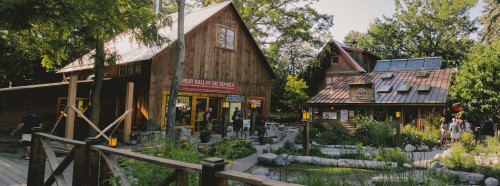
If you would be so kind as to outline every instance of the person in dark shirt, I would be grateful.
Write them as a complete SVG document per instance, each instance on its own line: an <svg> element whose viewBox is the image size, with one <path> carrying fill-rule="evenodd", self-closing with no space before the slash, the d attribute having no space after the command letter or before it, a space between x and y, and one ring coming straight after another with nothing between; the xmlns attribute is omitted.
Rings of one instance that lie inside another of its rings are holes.
<svg viewBox="0 0 500 186"><path fill-rule="evenodd" d="M23 156L25 160L29 160L30 154L30 149L32 133L31 129L35 127L42 127L42 122L39 116L31 109L29 109L26 116L23 119L21 123L19 123L15 130L12 131L11 136L15 136L14 135L18 130L22 130L22 138L21 142L24 147L24 156Z"/></svg>
<svg viewBox="0 0 500 186"><path fill-rule="evenodd" d="M204 121L206 130L208 130L208 132L212 133L212 118L213 120L212 112L212 108L210 108L205 112L204 117Z"/></svg>

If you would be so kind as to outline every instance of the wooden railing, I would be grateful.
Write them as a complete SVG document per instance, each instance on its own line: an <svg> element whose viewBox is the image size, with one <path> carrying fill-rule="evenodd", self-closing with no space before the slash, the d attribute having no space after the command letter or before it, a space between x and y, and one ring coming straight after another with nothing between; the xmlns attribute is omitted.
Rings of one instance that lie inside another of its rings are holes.
<svg viewBox="0 0 500 186"><path fill-rule="evenodd" d="M36 132L33 136L32 145L28 175L28 186L51 185L55 183L60 186L63 185L85 186L92 185L109 185L105 181L112 176L119 179L121 185L131 185L118 163L117 156L128 158L175 169L175 170L164 178L158 185L168 185L175 182L177 186L188 186L188 172L199 174L199 185L204 186L226 186L229 180L234 180L249 185L266 185L270 186L289 185L296 185L294 184L270 180L264 177L238 172L225 170L225 163L223 159L219 158L210 158L204 159L201 165L183 162L161 158L109 147L98 145L99 141L94 138L85 140L85 142L67 139L40 132ZM50 141L55 141L72 147L67 156L60 162L58 162L53 148L50 144ZM72 183L63 173L71 164L73 161ZM53 173L45 180L46 161Z"/></svg>

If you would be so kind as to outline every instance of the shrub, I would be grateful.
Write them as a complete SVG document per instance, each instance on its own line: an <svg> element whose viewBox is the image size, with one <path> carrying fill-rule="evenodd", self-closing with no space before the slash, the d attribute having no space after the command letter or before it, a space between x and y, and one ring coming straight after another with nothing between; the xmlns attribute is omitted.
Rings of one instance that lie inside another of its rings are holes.
<svg viewBox="0 0 500 186"><path fill-rule="evenodd" d="M373 119L373 117L365 117L361 116L357 118L357 125L356 129L355 138L360 142L367 145L376 146L393 146L394 131L391 126L392 119L385 122L379 122Z"/></svg>
<svg viewBox="0 0 500 186"><path fill-rule="evenodd" d="M496 137L488 137L485 141L485 143L487 147L486 153L490 154L491 153L495 153L500 154L500 136Z"/></svg>
<svg viewBox="0 0 500 186"><path fill-rule="evenodd" d="M234 137L230 137L228 138L223 138L215 147L215 155L222 158L232 160L248 156L256 152L256 148L252 146L252 145L249 141L242 139L241 139Z"/></svg>
<svg viewBox="0 0 500 186"><path fill-rule="evenodd" d="M429 147L431 149L435 146L437 145L437 141L439 138L439 130L435 129L431 127L427 129L425 130L427 131L418 130L413 126L409 125L406 125L402 130L402 136L401 138L402 142L402 146L409 144L416 146L425 145Z"/></svg>
<svg viewBox="0 0 500 186"><path fill-rule="evenodd" d="M474 138L473 134L467 132L463 132L460 137L460 141L466 150L468 152L473 150L475 145L474 142Z"/></svg>
<svg viewBox="0 0 500 186"><path fill-rule="evenodd" d="M330 129L321 130L324 132L319 133L317 137L314 138L314 141L318 143L326 145L341 144L351 144L353 143L352 138L352 136L342 127L338 124L332 124Z"/></svg>
<svg viewBox="0 0 500 186"><path fill-rule="evenodd" d="M303 140L303 135L300 131L295 137L294 139L294 143L297 144L302 144Z"/></svg>
<svg viewBox="0 0 500 186"><path fill-rule="evenodd" d="M174 143L168 139L163 139L155 139L145 144L145 148L137 150L140 153L159 157L169 159L192 163L199 164L201 163L202 159L199 155L195 144L187 143L178 144ZM120 158L120 163L124 168L125 173L128 177L134 179L129 179L133 185L155 185L165 178L165 176L171 173L175 169L152 164L147 162L124 158ZM198 185L198 174L193 174L189 173L189 185ZM113 181L112 179L107 181Z"/></svg>
<svg viewBox="0 0 500 186"><path fill-rule="evenodd" d="M476 165L474 157L471 155L466 153L467 151L464 146L460 143L456 143L458 144L453 145L451 149L451 155L452 156L443 158L442 161L443 165L453 170L467 171L471 171L475 169Z"/></svg>
<svg viewBox="0 0 500 186"><path fill-rule="evenodd" d="M412 162L410 157L407 156L401 149L397 148L394 148L390 149L380 149L376 156L375 156L374 160L388 162L397 162L398 166L402 166L405 163L410 163Z"/></svg>

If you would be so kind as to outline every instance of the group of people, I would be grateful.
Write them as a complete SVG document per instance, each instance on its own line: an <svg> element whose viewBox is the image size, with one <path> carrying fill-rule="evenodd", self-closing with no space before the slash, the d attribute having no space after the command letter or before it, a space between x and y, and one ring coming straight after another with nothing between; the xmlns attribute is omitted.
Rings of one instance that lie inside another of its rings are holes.
<svg viewBox="0 0 500 186"><path fill-rule="evenodd" d="M233 129L236 133L237 136L238 134L238 133L243 126L243 113L237 106L234 111L232 116L233 124ZM213 132L212 127L212 117L213 119L212 112L212 108L210 108L204 113L204 117L203 117L205 125L205 129L209 132L211 133Z"/></svg>
<svg viewBox="0 0 500 186"><path fill-rule="evenodd" d="M452 118L452 122L448 125L444 122L446 122L446 118L444 117L441 118L440 133L440 145L439 149L447 149L447 134L449 130L450 132L450 136L452 144L452 145L460 140L461 134L465 132L469 133L473 133L471 123L469 122L465 119L463 119L461 114L458 114L456 117Z"/></svg>

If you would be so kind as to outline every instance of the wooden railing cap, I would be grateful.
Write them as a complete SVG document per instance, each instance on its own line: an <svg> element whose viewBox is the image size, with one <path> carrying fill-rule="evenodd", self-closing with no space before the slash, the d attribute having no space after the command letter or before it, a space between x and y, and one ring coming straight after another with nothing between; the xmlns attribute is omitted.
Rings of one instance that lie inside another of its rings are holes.
<svg viewBox="0 0 500 186"><path fill-rule="evenodd" d="M203 163L215 164L219 164L224 163L224 159L216 157L210 157L212 158L207 158L203 160Z"/></svg>

